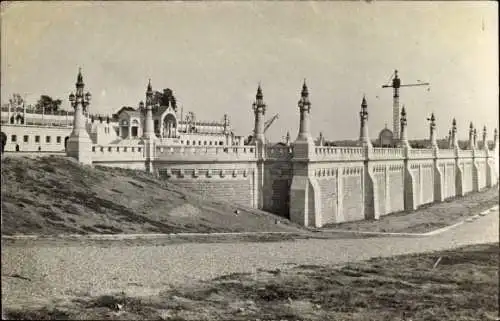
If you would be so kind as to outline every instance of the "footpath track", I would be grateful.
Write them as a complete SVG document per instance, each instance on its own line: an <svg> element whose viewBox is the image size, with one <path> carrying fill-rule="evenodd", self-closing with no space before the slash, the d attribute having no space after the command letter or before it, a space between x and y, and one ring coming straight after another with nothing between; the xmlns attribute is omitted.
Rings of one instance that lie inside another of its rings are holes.
<svg viewBox="0 0 500 321"><path fill-rule="evenodd" d="M105 246L89 243L78 244L25 247L13 246L2 246L2 301L6 304L40 300L83 293L94 295L137 288L137 293L144 291L149 292L199 280L206 280L226 274L241 272L254 272L258 269L284 269L293 265L308 264L324 265L329 264L337 264L368 259L374 257L442 250L472 244L494 242L499 241L499 217L497 208L484 215L478 215L475 219L438 234L422 238L408 237L385 237L318 239L303 239L274 242L258 242L224 243L146 244L126 246Z"/></svg>

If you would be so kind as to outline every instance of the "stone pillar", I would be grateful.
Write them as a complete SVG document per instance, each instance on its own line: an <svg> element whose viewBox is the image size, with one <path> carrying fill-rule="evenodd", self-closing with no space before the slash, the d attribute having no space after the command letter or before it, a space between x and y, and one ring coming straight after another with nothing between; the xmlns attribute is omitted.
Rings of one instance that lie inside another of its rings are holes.
<svg viewBox="0 0 500 321"><path fill-rule="evenodd" d="M145 108L146 112L145 116L143 136L144 147L145 165L146 171L153 174L155 173L154 169L155 147L156 136L154 132L154 126L152 112L152 102L151 97L148 96L148 92L146 92L146 104Z"/></svg>
<svg viewBox="0 0 500 321"><path fill-rule="evenodd" d="M430 120L430 146L433 151L433 165L434 183L433 200L441 203L444 199L444 193L442 181L442 174L440 169L438 160L439 158L439 149L436 138L436 126L435 117L432 112ZM450 135L451 137L451 130Z"/></svg>
<svg viewBox="0 0 500 321"><path fill-rule="evenodd" d="M72 157L78 160L78 162L85 164L92 164L92 159L91 154L92 142L86 128L86 121L84 115L84 108L90 104L90 93L84 94L84 84L81 72L80 70L77 77L76 90L76 94L71 93L69 99L75 110L73 125L73 130L68 140L67 149L67 156Z"/></svg>
<svg viewBox="0 0 500 321"><path fill-rule="evenodd" d="M363 96L361 107L360 116L360 131L359 142L361 146L370 147L372 146L369 135L368 130L368 123L367 125L368 118L367 105L366 98Z"/></svg>
<svg viewBox="0 0 500 321"><path fill-rule="evenodd" d="M290 144L291 138L290 133L291 132L287 131L286 138L285 142L286 146L290 146L291 142Z"/></svg>
<svg viewBox="0 0 500 321"><path fill-rule="evenodd" d="M417 208L416 203L416 197L414 189L415 182L411 168L411 164L409 160L410 152L411 148L408 141L407 136L407 123L405 107L403 105L401 112L400 124L401 130L401 134L399 142L399 147L403 149L405 174L404 172L404 206L405 210L409 211L413 211Z"/></svg>
<svg viewBox="0 0 500 321"><path fill-rule="evenodd" d="M320 189L315 177L313 169L310 162L314 155L315 145L309 130L309 121L311 102L310 104L308 89L304 80L301 97L298 103L300 114L299 133L293 145L294 151L294 155L292 160L293 166L293 176L290 191L290 220L295 223L305 226L313 226L320 227L322 224L320 214L321 214L320 203Z"/></svg>
<svg viewBox="0 0 500 321"><path fill-rule="evenodd" d="M452 131L451 129L452 135L452 144L451 148L454 149L458 149L459 147L457 133L456 119L454 118L453 117L452 126Z"/></svg>
<svg viewBox="0 0 500 321"><path fill-rule="evenodd" d="M478 129L474 128L473 137L473 149L477 149L478 148L477 135L477 130Z"/></svg>
<svg viewBox="0 0 500 321"><path fill-rule="evenodd" d="M255 144L257 161L256 179L257 193L257 205L259 209L264 209L264 185L265 157L266 143L264 131L264 118L267 106L264 102L262 90L259 83L255 101L252 106L253 108L255 121L253 138L250 144ZM224 130L226 129L226 119L225 117Z"/></svg>
<svg viewBox="0 0 500 321"><path fill-rule="evenodd" d="M487 136L487 130L486 126L483 127L482 144L482 149L488 151Z"/></svg>
<svg viewBox="0 0 500 321"><path fill-rule="evenodd" d="M364 149L365 156L364 167L364 184L363 188L364 198L364 215L366 219L379 219L380 215L377 204L377 191L376 193L377 186L373 170L373 166L370 166L369 162L373 148L370 139L368 129L368 119L367 102L365 96L363 96L360 114L360 132L359 143Z"/></svg>
<svg viewBox="0 0 500 321"><path fill-rule="evenodd" d="M468 149L472 150L473 148L474 150L474 129L473 124L471 121L469 128L469 136Z"/></svg>
<svg viewBox="0 0 500 321"><path fill-rule="evenodd" d="M455 196L462 196L464 195L463 190L463 174L462 170L460 166L459 152L460 148L458 142L457 127L455 118L453 118L452 124L453 146L454 151L455 155Z"/></svg>
<svg viewBox="0 0 500 321"><path fill-rule="evenodd" d="M433 113L432 112L430 119L430 124L429 128L430 132L430 147L433 149L438 148L437 140L436 135L436 128L435 117Z"/></svg>
<svg viewBox="0 0 500 321"><path fill-rule="evenodd" d="M406 126L407 124L405 107L403 106L401 111L400 126L401 132L400 134L399 147L403 148L407 147L410 148L407 136L407 130Z"/></svg>
<svg viewBox="0 0 500 321"><path fill-rule="evenodd" d="M7 124L10 124L11 123L10 118L11 120L11 114L12 102L9 102L8 107L8 117Z"/></svg>

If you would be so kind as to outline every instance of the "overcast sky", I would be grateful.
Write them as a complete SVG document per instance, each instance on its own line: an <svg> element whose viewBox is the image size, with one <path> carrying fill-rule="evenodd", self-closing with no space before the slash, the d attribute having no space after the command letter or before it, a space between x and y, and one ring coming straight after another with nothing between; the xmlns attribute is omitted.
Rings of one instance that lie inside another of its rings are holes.
<svg viewBox="0 0 500 321"><path fill-rule="evenodd" d="M316 138L321 130L327 139L356 139L359 134L359 109L364 92L368 101L370 137L375 138L386 123L392 128L392 89L381 89L395 69L399 70L402 83L431 82L430 91L425 87L402 88L401 103L406 105L408 116L408 134L411 139L428 137L427 117L434 111L437 119L439 137L446 136L453 116L457 118L460 136L466 139L468 124L471 119L479 128L486 124L490 130L498 126L498 27L497 2L423 2L181 2L22 2L2 3L1 84L2 103L13 93L25 94L29 103L35 103L41 93L63 99L63 108L69 108L67 97L74 88L78 66L82 67L86 87L93 95L92 111L109 115L124 105L135 106L143 99L149 77L155 90L171 88L184 111L195 111L198 120L220 120L227 112L238 135L251 134L253 123L252 103L260 80L268 108L266 119L279 112L280 117L268 131L268 137L278 141L289 131L294 139L297 134L299 118L297 105L303 80L307 78L312 106L312 134Z"/></svg>

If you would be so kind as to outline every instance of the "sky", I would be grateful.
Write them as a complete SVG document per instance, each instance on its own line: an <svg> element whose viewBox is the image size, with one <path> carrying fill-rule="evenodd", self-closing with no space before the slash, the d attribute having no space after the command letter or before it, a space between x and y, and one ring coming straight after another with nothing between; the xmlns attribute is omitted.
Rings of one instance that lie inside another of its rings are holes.
<svg viewBox="0 0 500 321"><path fill-rule="evenodd" d="M465 2L385 1L358 2L350 1L309 2L305 1L183 2L72 2L41 2L1 2L1 100L4 104L13 93L20 93L33 105L42 94L63 99L62 109L69 109L68 94L74 90L78 68L82 68L86 89L93 94L92 113L111 114L123 106L136 106L144 98L149 77L154 89L171 88L184 112L194 111L198 120L222 120L224 113L228 114L236 134L247 136L252 132L254 115L251 108L260 81L267 106L266 120L278 113L279 117L265 134L272 140L281 140L289 130L293 140L298 133L299 115L297 104L304 78L308 84L311 103L311 133L316 138L321 131L327 140L357 139L359 135L359 112L363 94L368 102L370 136L375 139L386 124L392 129L392 88L381 89L397 68L403 84L430 82L430 86L401 88L400 100L407 108L408 138L428 138L428 118L432 111L436 115L438 137L446 137L453 117L457 119L460 138L467 139L470 120L480 129L486 124L491 139L493 128L498 127L499 107L498 18L496 1Z"/></svg>

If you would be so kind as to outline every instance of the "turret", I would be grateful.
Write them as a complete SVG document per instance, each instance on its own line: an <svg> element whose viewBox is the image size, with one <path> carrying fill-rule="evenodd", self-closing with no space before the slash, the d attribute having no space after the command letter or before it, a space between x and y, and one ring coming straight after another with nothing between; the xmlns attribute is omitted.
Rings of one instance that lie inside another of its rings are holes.
<svg viewBox="0 0 500 321"><path fill-rule="evenodd" d="M146 92L146 107L145 105L146 112L144 125L143 138L146 139L153 139L155 138L154 129L153 117L152 116L153 92L151 84L151 79L149 79Z"/></svg>
<svg viewBox="0 0 500 321"><path fill-rule="evenodd" d="M399 143L400 147L404 147L408 148L410 147L408 142L407 133L407 123L405 107L404 104L401 110L400 124L401 130L400 141Z"/></svg>
<svg viewBox="0 0 500 321"><path fill-rule="evenodd" d="M452 123L452 148L455 149L459 149L458 139L457 132L457 125L456 120L457 119L453 118Z"/></svg>
<svg viewBox="0 0 500 321"><path fill-rule="evenodd" d="M255 145L258 142L265 143L264 128L264 118L266 110L266 104L264 103L262 91L261 87L259 82L257 90L256 97L255 101L252 106L253 107L255 123L254 126L254 133L252 141Z"/></svg>
<svg viewBox="0 0 500 321"><path fill-rule="evenodd" d="M437 148L438 144L437 145L436 134L436 125L434 113L432 113L430 119L430 142L431 148Z"/></svg>
<svg viewBox="0 0 500 321"><path fill-rule="evenodd" d="M469 131L469 136L468 149L474 149L474 129L473 124L474 123L470 122Z"/></svg>
<svg viewBox="0 0 500 321"><path fill-rule="evenodd" d="M311 137L309 129L310 123L310 114L311 104L309 100L309 95L308 88L306 84L305 79L302 87L301 98L298 103L299 110L300 114L299 133L298 134L297 141L312 141L312 137Z"/></svg>
<svg viewBox="0 0 500 321"><path fill-rule="evenodd" d="M362 101L361 106L361 110L359 114L360 116L360 130L359 143L363 146L371 146L371 143L368 132L368 125L367 123L368 119L367 104L365 96L364 95Z"/></svg>

